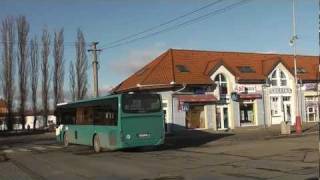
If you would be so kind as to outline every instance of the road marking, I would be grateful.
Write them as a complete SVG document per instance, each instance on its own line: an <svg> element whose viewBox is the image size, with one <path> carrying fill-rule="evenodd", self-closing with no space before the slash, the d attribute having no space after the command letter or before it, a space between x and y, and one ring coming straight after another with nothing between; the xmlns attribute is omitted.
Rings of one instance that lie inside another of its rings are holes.
<svg viewBox="0 0 320 180"><path fill-rule="evenodd" d="M57 149L64 148L62 146L46 146L49 148Z"/></svg>
<svg viewBox="0 0 320 180"><path fill-rule="evenodd" d="M37 150L42 151L46 150L46 148L39 146L34 146L30 148Z"/></svg>
<svg viewBox="0 0 320 180"><path fill-rule="evenodd" d="M10 149L7 149L2 151L5 153L13 153L14 151Z"/></svg>
<svg viewBox="0 0 320 180"><path fill-rule="evenodd" d="M25 148L19 148L16 150L23 152L30 152L32 150Z"/></svg>

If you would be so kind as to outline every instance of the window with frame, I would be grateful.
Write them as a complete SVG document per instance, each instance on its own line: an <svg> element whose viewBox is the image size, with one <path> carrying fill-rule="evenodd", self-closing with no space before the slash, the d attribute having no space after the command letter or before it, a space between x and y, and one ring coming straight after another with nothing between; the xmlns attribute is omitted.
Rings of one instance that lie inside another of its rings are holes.
<svg viewBox="0 0 320 180"><path fill-rule="evenodd" d="M287 80L286 76L283 71L280 71L280 86L287 86Z"/></svg>
<svg viewBox="0 0 320 180"><path fill-rule="evenodd" d="M277 86L277 71L276 70L272 73L271 77L270 81L271 79L271 86Z"/></svg>
<svg viewBox="0 0 320 180"><path fill-rule="evenodd" d="M76 114L75 110L61 110L61 111L58 115L58 119L57 124L75 124L76 118Z"/></svg>
<svg viewBox="0 0 320 180"><path fill-rule="evenodd" d="M270 97L271 99L271 115L274 116L279 116L280 114L280 110L281 112L280 107L280 101L279 97Z"/></svg>
<svg viewBox="0 0 320 180"><path fill-rule="evenodd" d="M218 74L215 78L215 84L217 84L219 88L219 91L220 95L224 95L228 94L227 83L225 76L222 74Z"/></svg>
<svg viewBox="0 0 320 180"><path fill-rule="evenodd" d="M76 114L76 124L83 125L92 125L93 123L93 111L92 107L79 107L78 109L77 107Z"/></svg>
<svg viewBox="0 0 320 180"><path fill-rule="evenodd" d="M94 108L94 124L97 125L104 125L113 126L117 126L118 122L118 98L113 98L105 101L102 105L96 106Z"/></svg>
<svg viewBox="0 0 320 180"><path fill-rule="evenodd" d="M275 69L272 73L270 77L269 77L271 84L271 86L287 86L287 77L285 73L279 69Z"/></svg>

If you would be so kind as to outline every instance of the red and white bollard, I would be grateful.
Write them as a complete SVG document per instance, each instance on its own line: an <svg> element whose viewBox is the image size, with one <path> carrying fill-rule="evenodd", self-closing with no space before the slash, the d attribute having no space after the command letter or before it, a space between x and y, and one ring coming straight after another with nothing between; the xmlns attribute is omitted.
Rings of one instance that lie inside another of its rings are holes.
<svg viewBox="0 0 320 180"><path fill-rule="evenodd" d="M300 116L296 116L296 120L295 125L296 134L301 135L302 133L302 126L301 117Z"/></svg>

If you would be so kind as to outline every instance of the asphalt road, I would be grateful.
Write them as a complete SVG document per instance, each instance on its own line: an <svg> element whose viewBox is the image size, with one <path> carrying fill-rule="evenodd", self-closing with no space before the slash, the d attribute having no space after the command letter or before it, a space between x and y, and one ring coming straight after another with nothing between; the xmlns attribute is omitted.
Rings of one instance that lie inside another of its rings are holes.
<svg viewBox="0 0 320 180"><path fill-rule="evenodd" d="M318 175L318 166L319 154L318 135L316 134L298 137L259 139L255 140L251 138L238 140L237 135L230 136L224 135L194 134L192 138L178 138L170 137L166 145L154 150L147 149L118 151L112 152L105 152L97 154L92 151L90 147L76 145L72 145L66 148L54 141L52 134L39 135L24 137L10 137L0 142L0 179L81 179L112 179L123 180L127 179L142 180L177 180L200 179L202 180L221 179L315 179ZM246 136L254 136L249 134Z"/></svg>

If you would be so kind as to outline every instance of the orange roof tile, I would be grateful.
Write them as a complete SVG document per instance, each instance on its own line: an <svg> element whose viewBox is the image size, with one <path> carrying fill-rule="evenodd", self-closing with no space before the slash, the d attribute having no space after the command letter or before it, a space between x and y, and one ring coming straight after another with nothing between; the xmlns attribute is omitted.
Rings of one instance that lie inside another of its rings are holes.
<svg viewBox="0 0 320 180"><path fill-rule="evenodd" d="M120 84L114 89L114 92L123 92L135 90L143 87L154 88L168 88L173 86L169 82L174 82L179 85L183 84L196 85L208 85L213 83L209 76L222 65L226 67L232 74L234 74L238 82L258 82L265 81L267 76L279 62L284 64L292 74L294 73L293 68L293 56L286 54L267 54L255 53L233 52L200 51L198 50L184 50L170 49L164 53L138 71ZM316 81L318 62L318 56L301 56L297 55L297 67L302 67L307 71L302 74L298 74L298 77L305 81ZM242 66L250 66L255 72L247 73L240 72L239 67ZM183 65L190 72L180 72L177 67L177 65Z"/></svg>

